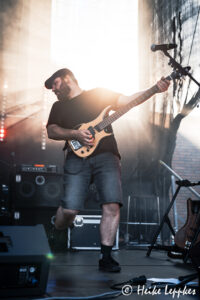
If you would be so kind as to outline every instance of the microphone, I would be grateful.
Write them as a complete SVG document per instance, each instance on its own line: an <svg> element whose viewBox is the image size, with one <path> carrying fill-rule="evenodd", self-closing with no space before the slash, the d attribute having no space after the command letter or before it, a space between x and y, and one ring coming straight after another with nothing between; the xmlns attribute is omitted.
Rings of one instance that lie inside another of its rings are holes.
<svg viewBox="0 0 200 300"><path fill-rule="evenodd" d="M152 44L151 46L151 50L154 52L158 50L160 50L164 51L173 49L177 47L177 45L175 44L164 44L158 45Z"/></svg>

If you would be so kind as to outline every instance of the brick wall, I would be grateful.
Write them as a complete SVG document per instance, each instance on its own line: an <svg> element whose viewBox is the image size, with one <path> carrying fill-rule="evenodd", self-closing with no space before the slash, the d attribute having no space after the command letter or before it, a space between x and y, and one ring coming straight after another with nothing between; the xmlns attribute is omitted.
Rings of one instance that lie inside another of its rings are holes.
<svg viewBox="0 0 200 300"><path fill-rule="evenodd" d="M177 143L174 154L173 158L172 167L174 171L180 175L183 179L187 179L192 182L200 182L200 134L199 136L200 128L200 110L197 108L188 116L182 121L177 137ZM198 199L191 191L184 187L180 191L180 192L177 198L177 206L179 225L180 227L186 219L186 202L189 197L192 199ZM194 189L200 193L200 186L195 186Z"/></svg>

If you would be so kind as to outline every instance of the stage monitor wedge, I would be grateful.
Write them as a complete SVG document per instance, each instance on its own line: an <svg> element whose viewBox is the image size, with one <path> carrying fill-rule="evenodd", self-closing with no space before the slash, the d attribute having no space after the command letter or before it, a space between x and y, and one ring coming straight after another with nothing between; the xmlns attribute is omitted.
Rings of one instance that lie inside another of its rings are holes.
<svg viewBox="0 0 200 300"><path fill-rule="evenodd" d="M35 226L0 226L0 298L5 297L33 296L44 295L46 288L50 263L49 257L51 254L46 235L44 230L43 225L37 225Z"/></svg>

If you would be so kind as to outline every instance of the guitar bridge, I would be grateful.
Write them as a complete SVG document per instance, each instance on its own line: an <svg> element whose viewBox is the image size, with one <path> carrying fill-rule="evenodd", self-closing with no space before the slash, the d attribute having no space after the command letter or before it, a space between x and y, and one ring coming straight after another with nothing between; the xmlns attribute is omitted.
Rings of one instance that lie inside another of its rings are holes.
<svg viewBox="0 0 200 300"><path fill-rule="evenodd" d="M74 151L75 150L76 151L80 149L81 147L82 149L82 145L79 141L75 140L71 140L70 143L70 144Z"/></svg>

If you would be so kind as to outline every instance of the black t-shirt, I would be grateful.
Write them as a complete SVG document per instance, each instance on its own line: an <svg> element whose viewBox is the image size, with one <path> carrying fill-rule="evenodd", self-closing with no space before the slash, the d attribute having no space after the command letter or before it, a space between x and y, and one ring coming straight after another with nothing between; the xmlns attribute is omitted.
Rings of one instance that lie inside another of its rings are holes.
<svg viewBox="0 0 200 300"><path fill-rule="evenodd" d="M88 91L84 91L79 95L69 100L56 101L53 105L50 113L48 121L47 126L51 124L55 124L63 128L72 129L81 124L90 122L97 118L104 108L111 105L114 111L117 101L120 95L121 94L105 89L101 88L97 88ZM106 152L112 152L120 157L115 138L113 134L102 139L97 147L91 156L101 153ZM112 126L108 129L112 131Z"/></svg>

